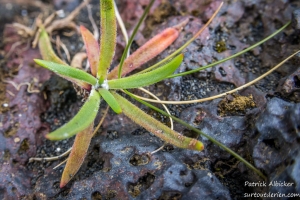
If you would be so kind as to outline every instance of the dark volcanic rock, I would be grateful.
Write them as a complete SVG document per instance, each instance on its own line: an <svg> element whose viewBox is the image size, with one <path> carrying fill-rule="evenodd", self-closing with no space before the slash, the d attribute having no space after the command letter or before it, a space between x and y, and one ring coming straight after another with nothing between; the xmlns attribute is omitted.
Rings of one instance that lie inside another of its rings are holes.
<svg viewBox="0 0 300 200"><path fill-rule="evenodd" d="M269 181L273 181L274 185L271 184L270 191L275 192L287 193L290 192L299 192L299 184L300 180L299 171L299 148L300 134L299 130L300 122L300 104L293 104L277 98L274 98L269 101L265 110L258 118L256 122L256 127L260 135L253 151L253 158L257 167L264 170L269 176ZM281 182L295 183L289 187L276 186L274 181Z"/></svg>

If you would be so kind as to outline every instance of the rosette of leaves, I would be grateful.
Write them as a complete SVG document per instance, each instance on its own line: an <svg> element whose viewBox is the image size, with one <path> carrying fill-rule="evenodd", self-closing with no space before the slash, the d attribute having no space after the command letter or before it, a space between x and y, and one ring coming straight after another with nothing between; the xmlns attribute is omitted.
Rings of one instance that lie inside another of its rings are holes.
<svg viewBox="0 0 300 200"><path fill-rule="evenodd" d="M204 147L202 143L195 139L183 136L145 113L116 92L115 90L136 88L150 85L160 81L172 74L180 65L183 59L183 55L179 54L158 68L151 71L140 74L123 77L160 53L170 45L178 36L180 31L180 27L176 27L168 28L161 33L150 40L125 60L122 68L122 72L118 77L118 66L108 74L109 68L114 55L116 43L116 35L117 25L115 15L114 4L112 0L100 1L101 19L101 31L100 46L94 38L92 33L82 26L80 28L85 45L91 70L91 74L68 65L55 55L50 43L49 37L45 30L42 26L39 42L40 51L44 60L35 59L34 61L39 65L54 72L55 73L79 86L83 89L89 92L89 97L76 115L67 123L58 129L46 135L49 140L62 140L76 135L75 141L62 176L60 187L65 186L76 173L79 169L86 155L91 140L93 136L94 122L99 109L100 102L103 98L111 108L117 114L123 113L135 122L165 141L178 147L188 149L201 151Z"/></svg>
<svg viewBox="0 0 300 200"><path fill-rule="evenodd" d="M246 52L271 38L286 27L289 23L270 36L254 45L234 55L201 68L174 75L175 70L179 67L183 59L183 55L181 51L194 40L196 39L217 13L217 10L213 16L202 29L197 32L192 38L176 51L163 60L159 62L140 73L126 77L125 76L159 54L175 41L186 21L174 27L167 28L162 32L151 39L127 58L126 57L134 36L154 1L152 0L146 8L144 13L134 31L123 53L120 64L108 73L115 52L117 23L116 23L114 3L113 0L100 0L100 14L101 36L99 45L90 31L81 25L80 29L86 49L91 71L91 74L68 65L57 56L52 49L49 37L44 28L40 27L41 31L39 41L39 46L41 54L44 60L35 59L36 63L41 66L54 72L60 76L74 83L89 93L89 96L80 110L70 121L58 129L46 135L49 140L62 140L76 135L72 150L68 158L61 180L60 187L64 187L78 171L83 162L88 150L89 145L94 133L94 121L98 112L101 100L104 100L116 114L123 113L135 122L166 142L178 147L193 150L200 151L204 149L203 144L198 140L184 136L168 127L145 113L139 108L117 93L117 90L122 90L130 96L138 101L163 114L173 118L176 121L198 133L203 135L241 161L247 166L263 177L265 176L252 165L233 151L199 130L180 120L135 97L126 90L150 85L165 79L188 74L211 67Z"/></svg>

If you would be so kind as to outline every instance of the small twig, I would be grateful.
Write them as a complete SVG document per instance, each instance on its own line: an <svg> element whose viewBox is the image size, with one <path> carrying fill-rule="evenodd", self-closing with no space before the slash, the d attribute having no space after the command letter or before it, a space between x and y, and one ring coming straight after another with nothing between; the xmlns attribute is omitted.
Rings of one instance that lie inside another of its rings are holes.
<svg viewBox="0 0 300 200"><path fill-rule="evenodd" d="M53 169L55 169L67 162L68 158L66 159L54 167Z"/></svg>
<svg viewBox="0 0 300 200"><path fill-rule="evenodd" d="M46 18L43 24L46 28L48 26L52 23L50 22L54 22L53 21L57 15L57 12L59 11L52 13L51 15Z"/></svg>
<svg viewBox="0 0 300 200"><path fill-rule="evenodd" d="M13 97L15 97L15 96L11 91L7 90L5 91Z"/></svg>
<svg viewBox="0 0 300 200"><path fill-rule="evenodd" d="M92 15L91 6L92 5L88 4L87 3L86 8L87 6L88 16L93 28L93 33L94 37L98 42L99 38L99 31L94 19Z"/></svg>
<svg viewBox="0 0 300 200"><path fill-rule="evenodd" d="M128 37L129 39L126 28L125 27L124 23L121 17L116 4L114 0L115 13L118 23L121 29L121 31L124 37L125 43L127 45L129 40ZM130 52L128 49L127 56L128 58L130 54ZM131 47L127 48L130 49L130 48Z"/></svg>
<svg viewBox="0 0 300 200"><path fill-rule="evenodd" d="M23 31L28 35L26 36L30 36L30 37L34 36L35 33L34 30L33 30L30 28L22 24L16 23L11 24L18 29L22 30Z"/></svg>
<svg viewBox="0 0 300 200"><path fill-rule="evenodd" d="M30 41L28 39L26 45L22 50L21 48L21 52L23 52L27 51L30 47Z"/></svg>
<svg viewBox="0 0 300 200"><path fill-rule="evenodd" d="M60 58L63 58L60 47L60 39L59 35L57 35L55 41L56 49L58 54Z"/></svg>
<svg viewBox="0 0 300 200"><path fill-rule="evenodd" d="M42 22L42 15L40 15L36 18L36 22L35 22L37 29L37 31L36 31L34 39L32 43L32 47L35 48L37 46L39 38L41 32L40 25L41 27L43 23Z"/></svg>
<svg viewBox="0 0 300 200"><path fill-rule="evenodd" d="M72 22L79 13L82 8L88 4L89 0L85 0L87 1L84 1L73 11L65 18L57 20L54 20L51 24L51 25L46 28L46 30L48 33L52 33L55 29L56 30L64 28L69 28L75 30L77 30L76 25L74 22Z"/></svg>
<svg viewBox="0 0 300 200"><path fill-rule="evenodd" d="M149 91L141 87L139 88L138 89L148 94L154 98L157 99L158 102L162 101L155 95ZM162 103L161 103L164 108L169 115L171 115L168 108ZM174 126L173 125L173 119L172 118L168 118L170 119L171 127L170 127L173 131Z"/></svg>
<svg viewBox="0 0 300 200"><path fill-rule="evenodd" d="M64 31L62 34L65 36L70 37L74 35L75 34L77 33L75 31L71 31L67 32Z"/></svg>
<svg viewBox="0 0 300 200"><path fill-rule="evenodd" d="M42 158L34 157L29 159L29 162L38 161L54 161L59 159L63 157L68 155L71 151L72 148L70 148L65 152L63 153L58 156L48 157Z"/></svg>
<svg viewBox="0 0 300 200"><path fill-rule="evenodd" d="M72 60L70 65L73 67L77 68L82 69L82 63L87 57L87 53L83 52L79 52L75 54Z"/></svg>
<svg viewBox="0 0 300 200"><path fill-rule="evenodd" d="M109 108L109 106L107 106L106 110L105 110L103 115L100 121L95 129L93 133L93 137L95 135L102 124L108 112Z"/></svg>
<svg viewBox="0 0 300 200"><path fill-rule="evenodd" d="M155 150L150 153L151 155L156 153L163 149L165 147L166 143L162 145L162 146Z"/></svg>
<svg viewBox="0 0 300 200"><path fill-rule="evenodd" d="M5 56L7 58L9 58L15 49L16 48L21 45L22 45L22 42L21 41L17 41L19 42L15 42L14 45L13 43L9 51Z"/></svg>
<svg viewBox="0 0 300 200"><path fill-rule="evenodd" d="M32 43L32 47L35 48L36 48L39 38L40 32L41 32L39 28L36 34Z"/></svg>
<svg viewBox="0 0 300 200"><path fill-rule="evenodd" d="M2 80L4 81L2 82L9 83L18 91L19 91L21 86L27 85L28 86L27 88L27 92L30 93L40 93L40 91L38 90L34 90L30 87L32 87L32 84L28 82L24 82L17 85L15 82L6 80Z"/></svg>
<svg viewBox="0 0 300 200"><path fill-rule="evenodd" d="M70 54L65 44L60 40L60 36L58 35L57 34L56 41L57 49L60 56L61 57L62 57L61 50L60 52L60 47L63 49L67 57L68 62L69 62L71 61Z"/></svg>
<svg viewBox="0 0 300 200"><path fill-rule="evenodd" d="M13 74L19 71L23 66L23 60L22 60L18 67L18 68L10 70L8 75L11 77L15 76ZM1 78L1 80L2 80L2 79Z"/></svg>
<svg viewBox="0 0 300 200"><path fill-rule="evenodd" d="M123 34L126 45L128 44L128 35L123 21L121 17L116 4L114 0L115 12L115 14L118 22L121 29L122 34Z"/></svg>

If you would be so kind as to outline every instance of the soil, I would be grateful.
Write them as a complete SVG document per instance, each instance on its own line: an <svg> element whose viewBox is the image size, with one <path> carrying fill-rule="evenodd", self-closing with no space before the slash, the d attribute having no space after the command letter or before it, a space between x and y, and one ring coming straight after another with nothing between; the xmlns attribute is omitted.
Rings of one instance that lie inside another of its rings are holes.
<svg viewBox="0 0 300 200"><path fill-rule="evenodd" d="M58 156L72 146L73 138L55 142L46 140L45 135L63 125L75 115L82 104L82 97L77 94L71 83L34 64L33 58L41 58L38 49L31 47L32 38L17 30L12 24L16 22L31 28L40 12L48 16L56 10L63 9L65 17L79 5L81 1L58 0L50 1L38 1L0 0L0 34L1 38L0 63L0 199L180 199L240 199L248 195L279 194L300 194L300 80L299 55L293 58L267 77L253 85L235 94L203 103L179 105L168 105L171 113L226 145L257 167L268 179L264 180L253 171L204 137L199 137L206 149L200 153L167 145L160 151L154 154L149 154L164 144L161 140L132 122L122 114L117 115L110 111L102 126L93 139L87 156L80 170L65 188L58 188L64 165L54 169L64 158L56 161L30 162L28 158ZM208 69L189 75L163 81L147 88L164 100L190 100L208 97L231 90L258 77L300 48L300 2L293 0L285 1L244 0L240 1L226 1L218 16L200 36L184 50L184 60L177 72L191 70L230 56L263 39L291 20L292 24L273 38L262 45L236 58ZM219 5L220 1L164 0L156 0L151 10L150 14L142 25L132 46L134 51L149 39L167 27L173 26L189 17L189 22L182 31L178 39L164 52L144 66L144 68L157 62L179 47L202 27ZM133 29L149 0L125 0L116 2L129 34ZM84 51L82 38L77 31L67 28L52 33L52 38L60 37L61 41L66 45L72 58L76 53ZM84 7L74 21L76 25L83 25L93 31L86 7ZM123 36L118 33L116 55L112 65L118 64L124 45ZM99 1L93 0L91 9L97 25L99 24ZM191 137L197 137L195 133L180 125L175 124L175 130ZM148 113L165 123L170 124L167 118L142 106ZM54 43L54 48L61 57L68 62L68 56L62 49L58 50ZM98 119L106 108L106 104L102 101ZM268 199L261 196L255 197L251 199ZM289 186L277 185L288 182Z"/></svg>

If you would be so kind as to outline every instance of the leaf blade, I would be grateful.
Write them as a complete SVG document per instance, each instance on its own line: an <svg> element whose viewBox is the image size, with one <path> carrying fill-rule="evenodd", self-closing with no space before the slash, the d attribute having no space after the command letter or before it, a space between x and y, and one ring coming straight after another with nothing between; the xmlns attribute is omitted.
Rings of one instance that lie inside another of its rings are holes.
<svg viewBox="0 0 300 200"><path fill-rule="evenodd" d="M154 0L151 0L145 9L143 14L142 15L140 19L135 27L131 36L129 39L128 43L125 48L123 52L119 66L118 73L118 78L121 78L121 73L123 64L128 53L130 47L132 43L134 38L137 33L140 26L146 17L150 10L154 2Z"/></svg>
<svg viewBox="0 0 300 200"><path fill-rule="evenodd" d="M65 64L66 66L66 63L59 58L55 53L53 49L51 44L50 39L44 27L42 27L40 28L41 32L39 38L38 45L39 43L39 49L43 59L46 60L54 62L61 64Z"/></svg>
<svg viewBox="0 0 300 200"><path fill-rule="evenodd" d="M50 39L44 27L43 26L40 28L41 32L39 37L38 46L39 44L39 49L43 59L49 61L64 65L68 65L58 57L55 53L53 49L51 44ZM61 75L59 75L66 79L72 82L85 89L90 90L90 86L88 83Z"/></svg>
<svg viewBox="0 0 300 200"><path fill-rule="evenodd" d="M46 135L47 138L51 140L61 140L69 138L88 127L95 118L99 109L100 99L100 97L98 93L93 89L92 90L88 99L84 104L77 114L67 123L58 129Z"/></svg>
<svg viewBox="0 0 300 200"><path fill-rule="evenodd" d="M66 65L55 63L50 61L35 59L33 60L39 65L45 68L54 72L59 75L61 75L64 77L71 78L69 79L75 80L73 79L93 85L96 85L97 81L97 79L91 75L87 73L82 70Z"/></svg>
<svg viewBox="0 0 300 200"><path fill-rule="evenodd" d="M123 64L122 69L121 77L140 67L142 65L158 55L162 52L174 42L178 37L181 29L187 22L187 20L186 20L176 26L168 28L167 28L152 38L139 48L126 59ZM118 76L119 64L118 66L113 69L113 70L109 72L108 77L109 80L118 78Z"/></svg>
<svg viewBox="0 0 300 200"><path fill-rule="evenodd" d="M174 73L174 71L178 68L181 63L183 59L183 54L180 54L168 63L161 67L152 71L142 74L134 75L127 77L119 79L108 80L108 84L110 89L125 89L141 87L149 85L158 82L162 80L166 77Z"/></svg>
<svg viewBox="0 0 300 200"><path fill-rule="evenodd" d="M100 84L106 79L108 70L112 61L114 55L116 43L116 37L117 25L115 15L114 5L113 0L101 0L100 3L100 13L101 17L100 21L101 25L100 51L100 56L97 77L99 80Z"/></svg>
<svg viewBox="0 0 300 200"><path fill-rule="evenodd" d="M113 110L115 112L118 114L119 114L123 111L122 110L120 106L112 94L107 90L103 88L100 88L98 91L99 93L108 104Z"/></svg>
<svg viewBox="0 0 300 200"><path fill-rule="evenodd" d="M112 93L121 106L123 113L131 119L136 123L143 127L147 130L151 132L163 140L180 148L184 148L194 150L200 151L204 149L204 145L199 141L195 139L187 137L186 137L171 129L157 120L153 118L144 112L124 98L116 93Z"/></svg>
<svg viewBox="0 0 300 200"><path fill-rule="evenodd" d="M99 53L100 55L99 45L97 41L94 37L92 33L87 29L83 26L80 26L80 29L82 36L86 49L88 58L90 65L92 75L96 77L97 73L97 70L99 62Z"/></svg>
<svg viewBox="0 0 300 200"><path fill-rule="evenodd" d="M93 130L94 122L92 122L88 127L77 134L74 141L71 152L69 156L65 167L62 175L60 184L60 188L64 187L74 176L77 173L81 166L86 156L91 140L93 136Z"/></svg>

